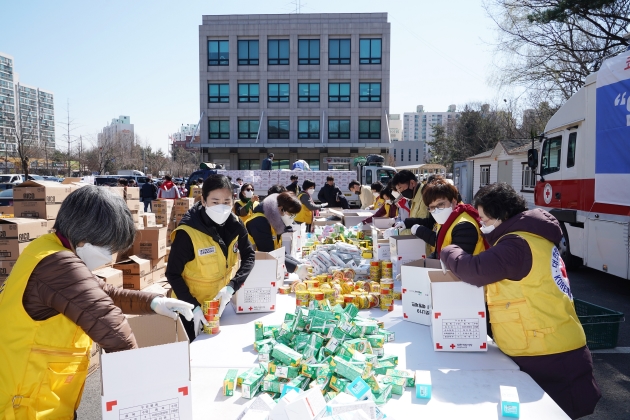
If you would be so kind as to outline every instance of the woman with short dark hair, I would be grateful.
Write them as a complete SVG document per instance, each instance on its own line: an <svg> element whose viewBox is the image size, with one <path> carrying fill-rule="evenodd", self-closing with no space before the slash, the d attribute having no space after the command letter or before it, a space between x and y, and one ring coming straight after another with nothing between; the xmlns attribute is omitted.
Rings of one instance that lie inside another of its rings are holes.
<svg viewBox="0 0 630 420"><path fill-rule="evenodd" d="M319 205L315 204L312 198L315 192L316 184L312 181L307 179L303 182L302 191L298 194L298 198L302 206L300 212L296 215L295 222L298 223L305 223L307 232L312 232L312 225L315 212L316 212L328 205L328 203L322 203Z"/></svg>
<svg viewBox="0 0 630 420"><path fill-rule="evenodd" d="M474 204L478 211L482 224L481 230L491 247L480 255L472 255L455 244L442 248L441 261L461 280L479 287L486 286L486 297L494 341L503 352L512 358L522 371L530 375L553 400L573 419L592 414L601 394L593 376L592 360L584 332L573 305L573 298L565 268L556 245L562 239L562 231L555 217L542 209L527 210L526 201L507 183L496 183L481 188L474 197Z"/></svg>
<svg viewBox="0 0 630 420"><path fill-rule="evenodd" d="M254 188L252 184L248 183L244 183L241 187L239 195L239 200L235 202L234 207L234 212L240 219L244 223L250 218L253 213L253 211L259 204L259 198L254 192Z"/></svg>

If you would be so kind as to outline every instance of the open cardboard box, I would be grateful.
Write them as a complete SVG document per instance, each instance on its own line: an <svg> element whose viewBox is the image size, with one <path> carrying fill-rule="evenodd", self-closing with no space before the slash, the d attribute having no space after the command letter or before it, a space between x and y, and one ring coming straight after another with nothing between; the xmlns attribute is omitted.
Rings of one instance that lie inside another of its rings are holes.
<svg viewBox="0 0 630 420"><path fill-rule="evenodd" d="M390 248L390 252L392 261L397 260L416 260L426 258L426 243L415 235L401 235L399 236L392 236L389 238Z"/></svg>
<svg viewBox="0 0 630 420"><path fill-rule="evenodd" d="M431 325L431 285L428 273L431 271L441 270L441 264L439 260L433 259L422 259L405 263L401 267L401 284L403 315L403 320L429 326Z"/></svg>
<svg viewBox="0 0 630 420"><path fill-rule="evenodd" d="M431 328L434 351L457 352L487 351L487 336L486 317L483 287L477 287L461 281L449 271L445 273L441 270L428 272L431 288L431 304L433 312L431 319Z"/></svg>
<svg viewBox="0 0 630 420"><path fill-rule="evenodd" d="M145 315L128 318L139 348L130 350L111 353L100 353L102 393L102 420L139 419L192 419L192 404L189 341L180 318L175 321L160 315Z"/></svg>

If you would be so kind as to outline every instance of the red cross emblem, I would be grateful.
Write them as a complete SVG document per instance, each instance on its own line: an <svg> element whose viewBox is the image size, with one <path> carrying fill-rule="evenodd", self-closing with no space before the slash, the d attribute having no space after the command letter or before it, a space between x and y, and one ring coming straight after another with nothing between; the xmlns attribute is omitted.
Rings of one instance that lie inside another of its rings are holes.
<svg viewBox="0 0 630 420"><path fill-rule="evenodd" d="M450 347L452 349L454 349L456 346L453 344L451 344Z"/></svg>
<svg viewBox="0 0 630 420"><path fill-rule="evenodd" d="M253 307L250 306L248 309L251 311L253 310Z"/></svg>
<svg viewBox="0 0 630 420"><path fill-rule="evenodd" d="M548 182L544 187L543 198L545 203L548 204L552 201L552 187Z"/></svg>

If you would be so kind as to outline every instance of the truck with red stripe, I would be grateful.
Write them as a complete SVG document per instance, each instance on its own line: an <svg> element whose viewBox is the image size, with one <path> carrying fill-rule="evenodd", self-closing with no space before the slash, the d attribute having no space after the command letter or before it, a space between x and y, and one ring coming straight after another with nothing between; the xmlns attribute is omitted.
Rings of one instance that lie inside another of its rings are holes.
<svg viewBox="0 0 630 420"><path fill-rule="evenodd" d="M588 76L583 87L568 100L549 121L540 137L540 146L529 151L529 165L534 168L539 176L535 188L535 205L549 211L560 221L564 236L560 249L566 268L576 268L580 264L630 280L629 232L630 220L630 50L619 55L604 61L598 72Z"/></svg>

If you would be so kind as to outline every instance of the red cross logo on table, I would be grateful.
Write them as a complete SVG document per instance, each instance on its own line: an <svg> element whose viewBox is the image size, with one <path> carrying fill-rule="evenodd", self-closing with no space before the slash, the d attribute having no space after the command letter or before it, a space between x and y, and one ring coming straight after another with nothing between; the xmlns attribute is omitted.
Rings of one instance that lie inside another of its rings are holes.
<svg viewBox="0 0 630 420"><path fill-rule="evenodd" d="M453 344L451 344L450 347L452 349L454 349L456 346Z"/></svg>

